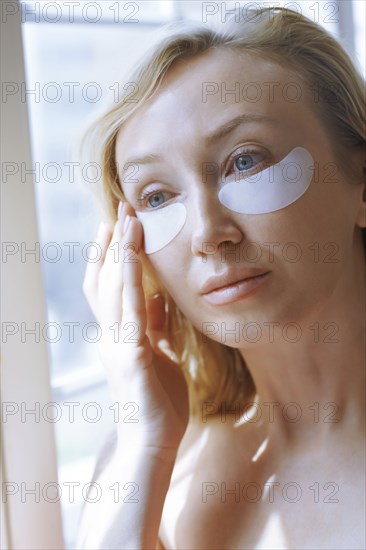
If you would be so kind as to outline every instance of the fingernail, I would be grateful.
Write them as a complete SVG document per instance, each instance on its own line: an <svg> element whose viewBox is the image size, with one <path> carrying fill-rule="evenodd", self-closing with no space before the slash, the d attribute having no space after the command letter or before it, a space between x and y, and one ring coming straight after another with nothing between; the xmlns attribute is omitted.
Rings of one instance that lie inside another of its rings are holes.
<svg viewBox="0 0 366 550"><path fill-rule="evenodd" d="M122 214L123 207L123 203L124 202L120 201L118 207L118 212L117 214L119 220Z"/></svg>
<svg viewBox="0 0 366 550"><path fill-rule="evenodd" d="M131 220L131 216L127 215L124 223L123 230L124 234L126 232L129 226Z"/></svg>

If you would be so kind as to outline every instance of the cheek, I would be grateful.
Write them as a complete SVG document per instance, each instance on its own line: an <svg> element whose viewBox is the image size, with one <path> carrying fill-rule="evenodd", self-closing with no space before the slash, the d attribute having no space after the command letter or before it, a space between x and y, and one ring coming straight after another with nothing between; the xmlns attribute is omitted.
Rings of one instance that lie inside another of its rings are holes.
<svg viewBox="0 0 366 550"><path fill-rule="evenodd" d="M180 249L172 241L169 245L153 254L149 255L149 260L159 278L169 292L173 296L179 289L183 289L186 285L186 274L189 268L188 260L183 257Z"/></svg>

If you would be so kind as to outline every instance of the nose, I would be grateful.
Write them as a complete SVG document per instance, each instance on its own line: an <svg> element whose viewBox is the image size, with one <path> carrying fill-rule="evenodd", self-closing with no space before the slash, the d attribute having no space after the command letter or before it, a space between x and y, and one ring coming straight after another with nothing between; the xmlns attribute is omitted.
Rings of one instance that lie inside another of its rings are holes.
<svg viewBox="0 0 366 550"><path fill-rule="evenodd" d="M241 242L243 238L243 234L241 229L236 222L231 211L221 204L217 195L217 190L214 186L212 189L202 189L196 192L191 201L189 208L190 215L188 221L189 228L191 235L191 251L193 255L201 257L210 254L215 254L224 247L232 249Z"/></svg>

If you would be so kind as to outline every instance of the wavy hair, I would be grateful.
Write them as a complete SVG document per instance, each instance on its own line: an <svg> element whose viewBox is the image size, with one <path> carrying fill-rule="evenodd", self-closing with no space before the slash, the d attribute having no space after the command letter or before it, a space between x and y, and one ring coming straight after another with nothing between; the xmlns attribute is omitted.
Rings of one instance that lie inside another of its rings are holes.
<svg viewBox="0 0 366 550"><path fill-rule="evenodd" d="M220 48L249 53L272 60L295 72L308 89L316 90L318 101L314 106L329 132L330 137L341 158L347 158L347 153L352 149L365 144L365 100L363 90L363 80L354 66L349 56L338 42L321 27L293 10L276 7L247 12L245 19L240 13L234 14L223 23L210 25L188 21L165 25L165 36L141 60L129 76L129 81L134 83L134 94L129 93L130 89L121 95L117 104L100 117L88 128L81 143L81 152L89 151L94 161L98 162L102 171L102 178L94 190L104 212L104 217L116 223L118 202L125 199L118 177L115 150L117 133L140 106L157 93L167 71L179 60L188 60L209 50ZM150 297L158 293L164 296L173 348L179 359L188 384L191 416L202 414L203 405L214 414L248 406L255 397L255 387L251 376L239 351L212 340L202 341L201 335L179 309L164 287L143 249L140 254L143 268L143 286L146 296ZM362 229L364 247L366 251L366 229Z"/></svg>

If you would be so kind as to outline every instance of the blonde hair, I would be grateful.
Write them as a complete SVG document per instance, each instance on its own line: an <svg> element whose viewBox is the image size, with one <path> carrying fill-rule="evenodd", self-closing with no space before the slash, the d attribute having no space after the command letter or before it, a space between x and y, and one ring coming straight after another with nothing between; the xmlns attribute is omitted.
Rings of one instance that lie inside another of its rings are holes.
<svg viewBox="0 0 366 550"><path fill-rule="evenodd" d="M363 82L349 57L337 41L317 24L293 11L276 7L257 10L250 19L234 15L218 26L189 22L167 25L167 35L140 62L128 79L134 83L136 91L132 96L127 90L116 105L94 123L88 130L82 142L82 150L93 148L93 160L98 161L102 171L102 181L96 192L108 218L114 223L117 217L118 202L125 199L118 179L115 151L116 138L119 130L135 111L157 92L162 81L170 67L179 60L191 58L214 48L226 48L269 58L293 70L310 90L316 90L319 100L315 107L326 126L338 152L344 159L348 150L365 143L365 132ZM251 376L239 351L217 342L210 340L203 342L201 335L179 309L163 286L145 253L141 251L140 255L143 267L143 285L147 298L159 293L164 296L168 313L168 326L172 339L173 347L179 359L189 387L191 416L200 415L205 402L211 404L213 413L246 407L255 398L255 387ZM366 249L366 230L363 228L363 240Z"/></svg>

